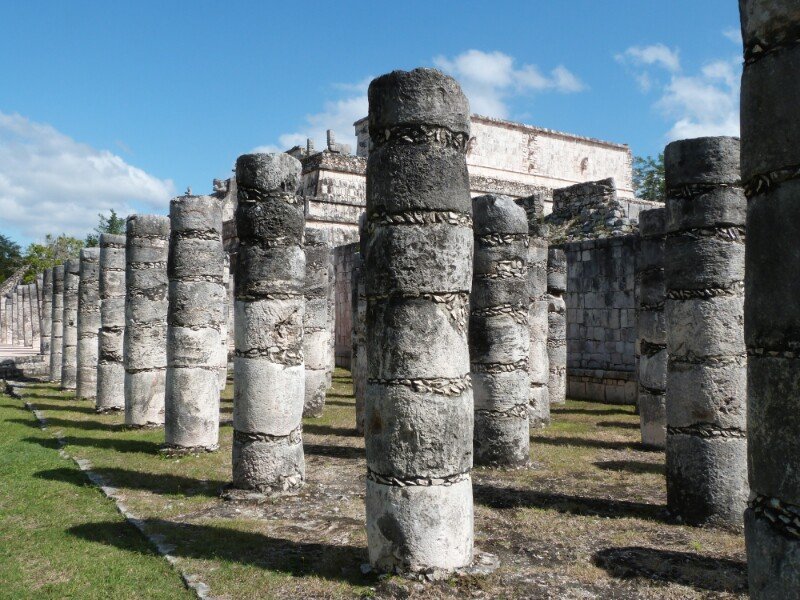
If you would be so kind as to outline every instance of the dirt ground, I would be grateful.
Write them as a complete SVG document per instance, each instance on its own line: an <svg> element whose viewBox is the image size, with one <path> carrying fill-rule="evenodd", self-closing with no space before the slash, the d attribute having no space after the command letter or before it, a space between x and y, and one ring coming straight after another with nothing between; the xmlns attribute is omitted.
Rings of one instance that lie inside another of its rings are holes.
<svg viewBox="0 0 800 600"><path fill-rule="evenodd" d="M95 415L91 405L46 385L33 385L24 391L25 398L46 416L51 434L63 436L69 455L88 460L109 486L115 486L132 512L145 521L147 529L170 547L180 569L209 584L213 598L477 598L630 599L745 598L747 585L743 537L735 533L690 527L674 522L665 511L664 453L641 448L637 418L631 407L572 401L552 409L552 426L531 432L531 468L521 470L475 469L474 478L476 548L500 557L500 568L486 576L455 576L445 581L421 583L397 577L379 577L361 568L367 563L364 523L364 444L354 431L354 400L348 371L336 370L324 417L303 422L308 484L298 493L251 504L221 500L218 494L230 479L231 393L229 385L222 409L221 448L217 453L175 458L158 454L164 432L125 429L121 414ZM95 523L71 529L71 535L114 546L120 531L117 523ZM67 480L66 474L55 468L35 474L38 478Z"/></svg>

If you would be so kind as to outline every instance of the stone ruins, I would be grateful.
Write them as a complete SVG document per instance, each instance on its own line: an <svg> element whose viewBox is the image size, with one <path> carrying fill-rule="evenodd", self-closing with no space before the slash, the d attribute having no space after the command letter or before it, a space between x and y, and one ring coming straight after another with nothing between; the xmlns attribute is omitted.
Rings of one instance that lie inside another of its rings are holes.
<svg viewBox="0 0 800 600"><path fill-rule="evenodd" d="M38 377L74 391L100 412L124 409L127 427L164 427L164 451L201 454L219 445L220 395L232 366L234 396L231 482L222 495L236 501L281 499L306 482L302 418L324 418L333 362L352 370L355 396L354 434L363 436L366 449L366 538L371 569L431 576L469 569L474 561L472 468L532 468L531 428L550 426L550 408L569 398L638 405L642 445L665 453L667 507L671 520L745 533L752 598L794 598L800 588L800 423L797 407L800 382L799 242L800 119L797 115L800 13L790 1L740 0L745 60L741 105L742 138L708 137L672 142L665 149L666 196L664 203L633 199L628 147L472 115L458 83L436 70L394 71L370 83L368 118L357 122L357 155L330 135L326 150L295 147L284 153L241 155L233 179L215 182L213 195L175 197L169 216L133 215L127 219L126 236L102 234L98 247L37 274L20 270L0 286L0 345L24 352L0 360L0 377Z"/></svg>

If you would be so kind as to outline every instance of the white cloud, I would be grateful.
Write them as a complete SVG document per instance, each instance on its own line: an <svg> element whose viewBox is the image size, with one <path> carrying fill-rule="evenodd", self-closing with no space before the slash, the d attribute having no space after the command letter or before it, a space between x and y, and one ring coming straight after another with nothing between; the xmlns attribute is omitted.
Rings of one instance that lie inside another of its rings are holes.
<svg viewBox="0 0 800 600"><path fill-rule="evenodd" d="M508 98L533 92L554 91L565 93L572 93L584 90L586 86L563 65L559 65L550 71L549 75L543 74L535 65L525 64L516 69L514 58L499 51L489 52L474 49L470 49L451 59L443 56L436 56L433 61L436 66L455 77L460 83L469 100L472 112L500 118L509 118Z"/></svg>
<svg viewBox="0 0 800 600"><path fill-rule="evenodd" d="M638 66L659 66L671 72L676 72L680 70L680 61L678 49L671 49L663 44L660 43L642 47L638 46L629 47L624 53L614 56L618 62L631 64Z"/></svg>
<svg viewBox="0 0 800 600"><path fill-rule="evenodd" d="M134 203L142 203L146 208L162 212L175 192L172 180L161 180L127 163L120 157L106 150L98 150L76 141L49 125L32 121L20 115L0 113L0 213L3 225L17 229L26 238L38 239L49 233L83 236L97 225L97 213L115 209L120 216L135 212Z"/></svg>
<svg viewBox="0 0 800 600"><path fill-rule="evenodd" d="M726 29L722 32L723 36L738 45L742 44L741 30L738 28L733 27Z"/></svg>
<svg viewBox="0 0 800 600"><path fill-rule="evenodd" d="M672 123L665 136L668 141L702 136L725 135L739 135L739 83L741 72L741 60L736 57L726 60L714 60L705 64L696 75L683 72L677 49L671 50L661 43L643 47L632 47L615 57L618 62L639 68L632 74L643 92L657 91L660 95L653 105L660 115ZM645 68L652 67L666 71L666 76L659 78L657 73ZM729 32L723 32L727 38Z"/></svg>

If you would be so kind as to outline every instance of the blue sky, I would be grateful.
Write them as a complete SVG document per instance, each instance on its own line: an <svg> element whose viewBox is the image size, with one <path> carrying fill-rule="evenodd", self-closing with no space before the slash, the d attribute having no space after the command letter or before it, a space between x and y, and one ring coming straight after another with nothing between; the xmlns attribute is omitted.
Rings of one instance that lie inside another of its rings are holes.
<svg viewBox="0 0 800 600"><path fill-rule="evenodd" d="M25 245L49 232L83 235L96 225L98 211L166 213L169 198L191 186L195 192L210 192L213 177L227 177L237 155L259 148L285 148L311 135L322 148L324 129L334 128L340 141L349 141L352 120L366 114L365 88L370 78L394 69L437 65L459 78L476 112L628 144L636 155L657 154L670 139L711 134L738 134L738 87L741 70L737 4L734 0L541 0L478 2L272 2L148 1L0 1L0 74L0 232Z"/></svg>

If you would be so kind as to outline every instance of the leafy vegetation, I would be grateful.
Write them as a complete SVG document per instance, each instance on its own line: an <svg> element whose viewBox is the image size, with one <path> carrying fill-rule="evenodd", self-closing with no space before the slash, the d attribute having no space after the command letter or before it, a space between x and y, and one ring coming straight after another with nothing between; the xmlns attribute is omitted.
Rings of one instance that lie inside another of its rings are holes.
<svg viewBox="0 0 800 600"><path fill-rule="evenodd" d="M22 265L22 255L20 246L5 235L0 234L0 284L14 273Z"/></svg>
<svg viewBox="0 0 800 600"><path fill-rule="evenodd" d="M634 189L637 197L642 199L654 201L664 201L665 195L664 154L660 153L655 159L651 156L643 157L635 157L633 167L633 179Z"/></svg>

